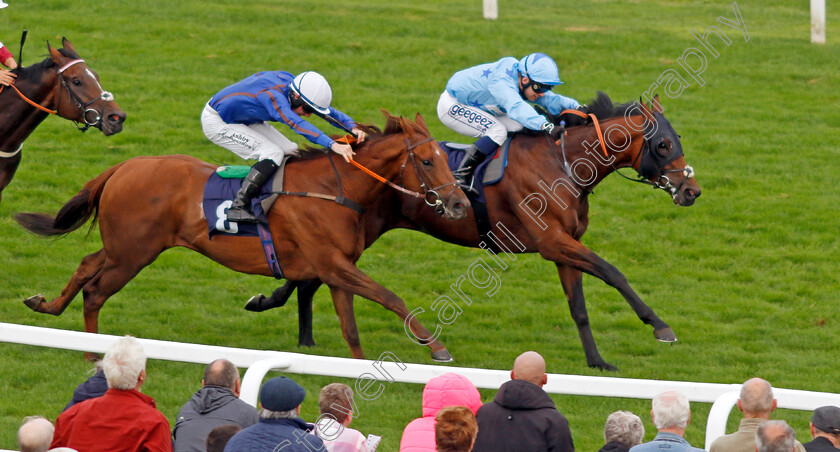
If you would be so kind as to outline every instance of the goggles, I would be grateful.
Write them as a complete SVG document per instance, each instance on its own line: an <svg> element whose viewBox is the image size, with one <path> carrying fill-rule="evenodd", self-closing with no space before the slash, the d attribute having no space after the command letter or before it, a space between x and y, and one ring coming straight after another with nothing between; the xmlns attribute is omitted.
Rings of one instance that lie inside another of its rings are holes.
<svg viewBox="0 0 840 452"><path fill-rule="evenodd" d="M552 85L543 84L536 82L532 81L529 86L535 92L533 93L540 94L552 90L554 86Z"/></svg>

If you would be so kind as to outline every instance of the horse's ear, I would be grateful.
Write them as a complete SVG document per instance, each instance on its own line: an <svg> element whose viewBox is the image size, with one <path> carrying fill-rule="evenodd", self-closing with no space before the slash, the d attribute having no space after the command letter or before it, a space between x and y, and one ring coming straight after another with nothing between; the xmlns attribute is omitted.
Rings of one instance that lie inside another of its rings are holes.
<svg viewBox="0 0 840 452"><path fill-rule="evenodd" d="M385 117L387 119L393 118L392 117L388 111L383 108L380 108L380 110Z"/></svg>
<svg viewBox="0 0 840 452"><path fill-rule="evenodd" d="M77 54L71 42L65 37L63 37L62 40L62 44L63 48L71 51L76 54Z"/></svg>
<svg viewBox="0 0 840 452"><path fill-rule="evenodd" d="M661 105L658 98L658 94L656 94L653 99L653 100L651 104L651 108L654 112L659 113L663 113L664 109Z"/></svg>
<svg viewBox="0 0 840 452"><path fill-rule="evenodd" d="M415 117L415 123L419 125L423 130L428 130L427 126L424 119L420 113L418 112Z"/></svg>
<svg viewBox="0 0 840 452"><path fill-rule="evenodd" d="M60 66L63 56L59 51L52 47L48 40L48 49L50 54L53 61Z"/></svg>

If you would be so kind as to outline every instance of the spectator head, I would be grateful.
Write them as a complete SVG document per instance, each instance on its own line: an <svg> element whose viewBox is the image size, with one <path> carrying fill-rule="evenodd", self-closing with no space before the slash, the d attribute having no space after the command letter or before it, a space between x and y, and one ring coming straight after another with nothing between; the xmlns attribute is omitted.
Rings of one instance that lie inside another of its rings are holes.
<svg viewBox="0 0 840 452"><path fill-rule="evenodd" d="M644 426L640 418L636 415L630 412L624 411L617 411L608 415L604 430L604 438L606 443L617 442L627 447L628 449L641 443L645 433Z"/></svg>
<svg viewBox="0 0 840 452"><path fill-rule="evenodd" d="M54 427L52 423L43 417L39 416L29 416L24 419L22 426L19 429L17 435L18 445L21 452L45 452L48 450L54 434Z"/></svg>
<svg viewBox="0 0 840 452"><path fill-rule="evenodd" d="M237 425L231 424L229 425L224 425L216 427L209 432L206 441L206 452L223 452L224 449L230 438L240 431L241 427Z"/></svg>
<svg viewBox="0 0 840 452"><path fill-rule="evenodd" d="M229 389L238 396L241 382L238 369L232 362L226 359L218 359L208 364L205 370L202 382L202 386L217 386Z"/></svg>
<svg viewBox="0 0 840 452"><path fill-rule="evenodd" d="M472 450L478 430L478 426L473 413L469 408L462 406L448 406L440 410L435 418L435 440L438 452L467 452Z"/></svg>
<svg viewBox="0 0 840 452"><path fill-rule="evenodd" d="M816 409L812 415L810 423L813 428L820 432L832 435L836 437L840 436L840 408L833 406L824 406Z"/></svg>
<svg viewBox="0 0 840 452"><path fill-rule="evenodd" d="M146 356L140 343L134 338L130 336L125 336L117 341L108 348L102 361L105 375L109 388L121 390L130 390L140 387L145 379Z"/></svg>
<svg viewBox="0 0 840 452"><path fill-rule="evenodd" d="M795 447L795 432L785 421L777 420L769 420L760 424L756 432L755 439L755 448L757 452L792 452Z"/></svg>
<svg viewBox="0 0 840 452"><path fill-rule="evenodd" d="M305 389L289 378L284 376L271 379L264 383L260 391L260 401L262 408L260 415L262 419L294 418L298 417L299 412L299 408L305 397Z"/></svg>
<svg viewBox="0 0 840 452"><path fill-rule="evenodd" d="M685 429L689 423L690 417L690 407L689 402L685 396L675 391L666 391L656 396L652 402L652 410L651 414L656 428L660 430L667 429Z"/></svg>
<svg viewBox="0 0 840 452"><path fill-rule="evenodd" d="M546 367L545 360L539 353L532 351L527 351L516 358L513 369L511 372L511 378L528 381L541 387L547 382Z"/></svg>
<svg viewBox="0 0 840 452"><path fill-rule="evenodd" d="M345 426L349 425L353 413L352 409L353 405L353 393L350 387L341 383L332 383L321 389L319 400L319 405L320 413L334 417L336 421Z"/></svg>
<svg viewBox="0 0 840 452"><path fill-rule="evenodd" d="M744 383L741 388L740 397L737 403L739 409L743 412L745 417L752 418L760 418L769 419L771 412L775 410L777 402L774 398L773 391L770 383L763 379L759 378L752 378Z"/></svg>

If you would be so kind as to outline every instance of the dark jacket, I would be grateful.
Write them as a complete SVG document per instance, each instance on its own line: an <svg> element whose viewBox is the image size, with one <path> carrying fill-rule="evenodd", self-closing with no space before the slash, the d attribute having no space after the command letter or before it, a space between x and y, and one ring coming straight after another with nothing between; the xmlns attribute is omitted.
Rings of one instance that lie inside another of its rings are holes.
<svg viewBox="0 0 840 452"><path fill-rule="evenodd" d="M806 452L838 452L838 448L835 448L831 441L824 437L816 437L811 441L807 443L803 443Z"/></svg>
<svg viewBox="0 0 840 452"><path fill-rule="evenodd" d="M278 451L289 452L327 452L322 440L317 435L311 434L312 426L299 418L294 419L262 419L256 424L234 435L225 446L224 452L274 452Z"/></svg>
<svg viewBox="0 0 840 452"><path fill-rule="evenodd" d="M230 389L217 386L205 386L194 394L191 399L183 406L178 415L172 433L174 440L175 452L206 452L206 438L212 429L219 426L233 424L245 428L255 424L260 420L256 408L237 398Z"/></svg>
<svg viewBox="0 0 840 452"><path fill-rule="evenodd" d="M493 401L486 403L479 409L476 417L479 429L473 452L494 452L498 451L515 452L539 452L543 451L560 452L573 452L575 448L567 419L556 408L553 401L541 387L523 380L511 380L501 386Z"/></svg>
<svg viewBox="0 0 840 452"><path fill-rule="evenodd" d="M629 452L629 447L617 441L613 441L605 444L598 452Z"/></svg>
<svg viewBox="0 0 840 452"><path fill-rule="evenodd" d="M104 373L101 369L77 387L70 402L65 407L63 411L65 411L72 406L82 401L102 396L108 389L108 385Z"/></svg>

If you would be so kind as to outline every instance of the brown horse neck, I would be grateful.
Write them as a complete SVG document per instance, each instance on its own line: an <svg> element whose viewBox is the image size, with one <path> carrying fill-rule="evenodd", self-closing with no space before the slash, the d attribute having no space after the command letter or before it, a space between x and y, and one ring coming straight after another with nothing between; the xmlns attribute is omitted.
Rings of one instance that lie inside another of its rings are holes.
<svg viewBox="0 0 840 452"><path fill-rule="evenodd" d="M31 133L49 114L29 104L12 87L6 87L2 93L3 110L0 114L0 151L9 152L16 150ZM22 68L15 83L16 88L31 101L49 109L55 109L55 100L58 94L57 70L53 69L43 70L39 81L30 81L27 72L33 70L39 66ZM54 77L53 81L49 83L48 77Z"/></svg>

